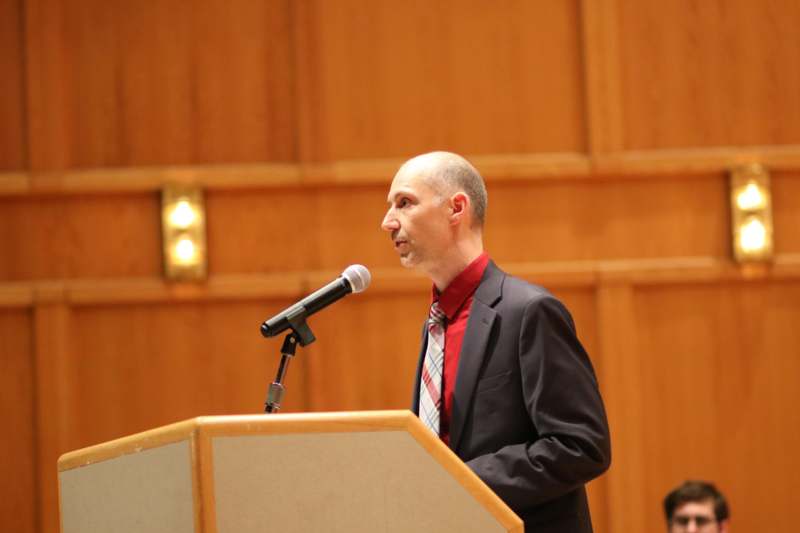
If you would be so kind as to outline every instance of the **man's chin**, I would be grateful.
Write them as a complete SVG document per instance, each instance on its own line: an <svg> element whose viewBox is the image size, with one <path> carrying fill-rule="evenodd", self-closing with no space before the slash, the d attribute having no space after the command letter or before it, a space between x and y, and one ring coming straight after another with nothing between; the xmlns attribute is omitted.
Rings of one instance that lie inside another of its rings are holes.
<svg viewBox="0 0 800 533"><path fill-rule="evenodd" d="M405 255L401 255L399 259L402 266L406 268L413 268L417 266L418 262L411 253Z"/></svg>

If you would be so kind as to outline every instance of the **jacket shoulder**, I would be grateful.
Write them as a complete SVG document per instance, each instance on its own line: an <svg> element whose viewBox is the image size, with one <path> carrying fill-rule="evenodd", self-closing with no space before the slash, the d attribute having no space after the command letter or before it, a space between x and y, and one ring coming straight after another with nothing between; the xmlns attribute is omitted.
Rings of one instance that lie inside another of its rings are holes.
<svg viewBox="0 0 800 533"><path fill-rule="evenodd" d="M510 305L514 307L520 306L524 308L533 305L537 302L552 301L559 302L551 292L543 286L532 283L501 271L500 272L504 277L502 284L500 302L507 306Z"/></svg>

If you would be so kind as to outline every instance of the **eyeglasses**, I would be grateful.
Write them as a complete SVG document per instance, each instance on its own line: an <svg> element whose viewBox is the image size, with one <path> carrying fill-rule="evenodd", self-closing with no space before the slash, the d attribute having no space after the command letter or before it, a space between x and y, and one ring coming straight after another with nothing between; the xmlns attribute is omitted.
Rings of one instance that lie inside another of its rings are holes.
<svg viewBox="0 0 800 533"><path fill-rule="evenodd" d="M680 528L687 528L693 520L698 529L717 522L716 518L700 515L695 515L685 516L681 515L672 517L672 524Z"/></svg>

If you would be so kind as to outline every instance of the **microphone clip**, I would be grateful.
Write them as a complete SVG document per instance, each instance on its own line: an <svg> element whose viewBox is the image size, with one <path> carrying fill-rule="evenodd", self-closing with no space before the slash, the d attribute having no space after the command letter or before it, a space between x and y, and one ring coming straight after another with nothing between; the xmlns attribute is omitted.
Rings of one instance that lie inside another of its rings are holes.
<svg viewBox="0 0 800 533"><path fill-rule="evenodd" d="M304 306L300 305L287 315L287 320L300 345L304 347L314 342L316 338L306 321L307 315L307 310Z"/></svg>

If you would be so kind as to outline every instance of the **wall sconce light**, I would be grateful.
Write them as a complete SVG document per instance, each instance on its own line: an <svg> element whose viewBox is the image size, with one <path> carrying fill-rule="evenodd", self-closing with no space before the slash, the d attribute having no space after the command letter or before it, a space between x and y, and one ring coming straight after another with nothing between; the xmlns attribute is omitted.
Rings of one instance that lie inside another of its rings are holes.
<svg viewBox="0 0 800 533"><path fill-rule="evenodd" d="M732 218L732 231L734 256L737 262L768 261L773 257L773 232L770 178L768 171L761 164L750 164L732 170L730 176L730 195Z"/></svg>
<svg viewBox="0 0 800 533"><path fill-rule="evenodd" d="M162 233L164 268L167 279L178 281L195 281L205 279L207 271L207 261L204 196L201 188L177 185L167 185L162 191Z"/></svg>

